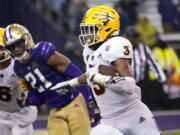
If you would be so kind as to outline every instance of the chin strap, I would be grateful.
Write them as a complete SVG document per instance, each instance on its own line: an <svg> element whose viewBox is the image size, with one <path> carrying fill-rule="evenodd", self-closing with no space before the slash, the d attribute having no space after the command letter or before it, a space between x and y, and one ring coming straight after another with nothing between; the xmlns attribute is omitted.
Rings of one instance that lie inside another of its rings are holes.
<svg viewBox="0 0 180 135"><path fill-rule="evenodd" d="M2 63L7 60L11 58L11 57L7 51L3 51L1 52L0 53L1 54L5 53L4 54L4 59L0 61L0 63Z"/></svg>

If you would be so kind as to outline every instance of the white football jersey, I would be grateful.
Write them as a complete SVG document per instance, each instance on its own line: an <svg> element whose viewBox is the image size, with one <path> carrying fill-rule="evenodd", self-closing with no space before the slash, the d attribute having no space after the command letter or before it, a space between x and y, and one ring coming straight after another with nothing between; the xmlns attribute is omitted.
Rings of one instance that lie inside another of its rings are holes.
<svg viewBox="0 0 180 135"><path fill-rule="evenodd" d="M124 58L133 59L133 52L131 43L126 38L120 37L113 37L102 44L98 49L94 51L90 49L87 47L84 48L83 55L86 66L86 71L91 72L91 67L95 66L96 64L103 65L111 66L112 68L112 62L120 58ZM91 87L93 89L93 93L100 109L102 118L108 118L117 115L117 114L125 112L130 109L133 108L136 103L136 101L138 101L140 97L139 92L140 94L140 90L137 86L137 90L133 90L136 91L131 95L120 95L115 93L109 89L103 87L97 84L93 83L89 81L88 83Z"/></svg>
<svg viewBox="0 0 180 135"><path fill-rule="evenodd" d="M11 63L6 69L0 70L0 110L2 111L11 112L15 112L19 110L20 110L20 108L17 104L16 100L17 98L20 94L19 90L17 89L19 89L16 83L19 79L16 75L13 69L14 64L14 60L11 60Z"/></svg>

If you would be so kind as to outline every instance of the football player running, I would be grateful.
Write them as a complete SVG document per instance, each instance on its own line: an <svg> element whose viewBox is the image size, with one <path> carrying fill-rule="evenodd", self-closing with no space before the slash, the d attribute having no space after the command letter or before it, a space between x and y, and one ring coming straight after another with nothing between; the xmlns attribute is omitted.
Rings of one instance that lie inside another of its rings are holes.
<svg viewBox="0 0 180 135"><path fill-rule="evenodd" d="M60 91L52 91L49 89L58 83L74 78L82 74L81 73L80 70L66 57L57 52L52 44L46 41L42 41L35 44L30 33L27 28L21 25L17 24L13 24L5 27L5 33L3 39L4 43L6 47L9 51L11 55L15 58L15 62L14 69L16 73L20 78L24 78L30 86L29 94L26 100L25 105L40 105L46 102L51 108L50 113L48 120L48 135L89 135L90 129L90 119L88 113L86 104L82 95L76 88L71 90L62 88ZM87 89L87 85L77 89Z"/></svg>
<svg viewBox="0 0 180 135"><path fill-rule="evenodd" d="M9 54L5 48L2 41L4 30L3 28L0 28L0 135L8 135L10 131L12 135L33 135L33 128L32 123L36 120L37 116L37 109L35 106L31 106L22 108L19 107L16 101L23 93L21 88L25 89L26 88L25 84L19 83L24 81L18 79L13 69L14 63L14 61Z"/></svg>
<svg viewBox="0 0 180 135"><path fill-rule="evenodd" d="M160 131L159 131L152 113L151 112L144 103L141 102L141 92L139 87L137 87L135 81L133 77L132 64L133 55L132 46L130 42L125 38L119 36L118 34L120 30L120 18L117 12L113 8L105 6L98 6L88 10L85 15L80 25L81 34L80 37L80 41L84 48L83 53L84 59L86 66L86 73L77 78L73 79L69 81L58 84L50 89L57 90L64 86L73 87L79 85L88 83L92 89L98 105L100 109L102 119L99 125L92 129L91 135L107 135L108 133L112 135L118 135L122 134L127 135L160 135ZM113 67L116 72L117 72L118 76L106 75L109 73L100 73L100 65L104 65L109 67Z"/></svg>

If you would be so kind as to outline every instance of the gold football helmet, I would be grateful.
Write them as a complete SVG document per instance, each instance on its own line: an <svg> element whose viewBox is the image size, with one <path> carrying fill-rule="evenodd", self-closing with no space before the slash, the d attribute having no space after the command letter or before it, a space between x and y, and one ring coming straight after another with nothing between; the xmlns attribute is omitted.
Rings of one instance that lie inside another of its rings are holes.
<svg viewBox="0 0 180 135"><path fill-rule="evenodd" d="M100 42L103 42L113 35L117 35L120 29L120 17L118 13L113 8L106 6L98 6L88 10L85 14L85 15L80 25L80 28L81 34L79 37L80 41L83 46L85 45L89 46L94 45Z"/></svg>
<svg viewBox="0 0 180 135"><path fill-rule="evenodd" d="M31 35L27 28L24 27L24 26L17 24L12 24L8 26L7 26L4 33L3 40L5 46L9 51L11 55L12 56L17 60L21 62L21 63L25 63L29 61L30 55L30 51L35 45L34 43ZM21 54L20 52L19 55L20 56L17 56L17 52L15 50L16 47L17 49L17 46L23 50L25 51ZM16 54L14 53L16 52Z"/></svg>
<svg viewBox="0 0 180 135"><path fill-rule="evenodd" d="M4 28L0 28L0 46L4 46L3 42L3 38L4 32L5 31Z"/></svg>
<svg viewBox="0 0 180 135"><path fill-rule="evenodd" d="M9 53L8 52L5 48L4 43L3 45L3 40L4 30L5 32L4 28L0 28L0 49L1 47L0 52L0 64L5 61L11 58Z"/></svg>
<svg viewBox="0 0 180 135"><path fill-rule="evenodd" d="M3 37L3 41L6 47L8 48L17 42L21 40L24 40L25 41L25 45L26 49L30 50L30 49L34 47L35 44L34 43L31 35L29 31L23 26L19 24L12 24L10 25L5 28L5 32Z"/></svg>

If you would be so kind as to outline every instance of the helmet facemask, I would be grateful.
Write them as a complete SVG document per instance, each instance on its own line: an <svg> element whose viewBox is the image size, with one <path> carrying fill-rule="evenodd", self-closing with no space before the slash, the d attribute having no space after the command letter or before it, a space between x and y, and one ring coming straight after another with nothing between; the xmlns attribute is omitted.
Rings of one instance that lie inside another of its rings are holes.
<svg viewBox="0 0 180 135"><path fill-rule="evenodd" d="M12 57L14 57L14 58L22 63L26 63L26 61L30 58L29 49L27 44L28 42L26 42L23 38L19 40L8 46L7 47L7 48L9 51ZM15 56L15 48L17 48L21 49L21 52L23 49L23 55L22 52L20 56L17 56L17 53Z"/></svg>
<svg viewBox="0 0 180 135"><path fill-rule="evenodd" d="M4 28L0 28L0 65L5 65L3 64L11 58L11 57L8 51L5 47L3 43L3 37L5 29Z"/></svg>
<svg viewBox="0 0 180 135"><path fill-rule="evenodd" d="M87 45L89 46L99 43L100 40L101 42L101 35L100 37L99 32L102 27L98 27L100 28L97 27L102 25L94 24L82 24L80 25L81 35L79 35L79 37L80 41L83 46Z"/></svg>
<svg viewBox="0 0 180 135"><path fill-rule="evenodd" d="M0 44L0 64L1 64L10 59L11 57L7 50L2 46ZM2 49L3 48L5 49Z"/></svg>

